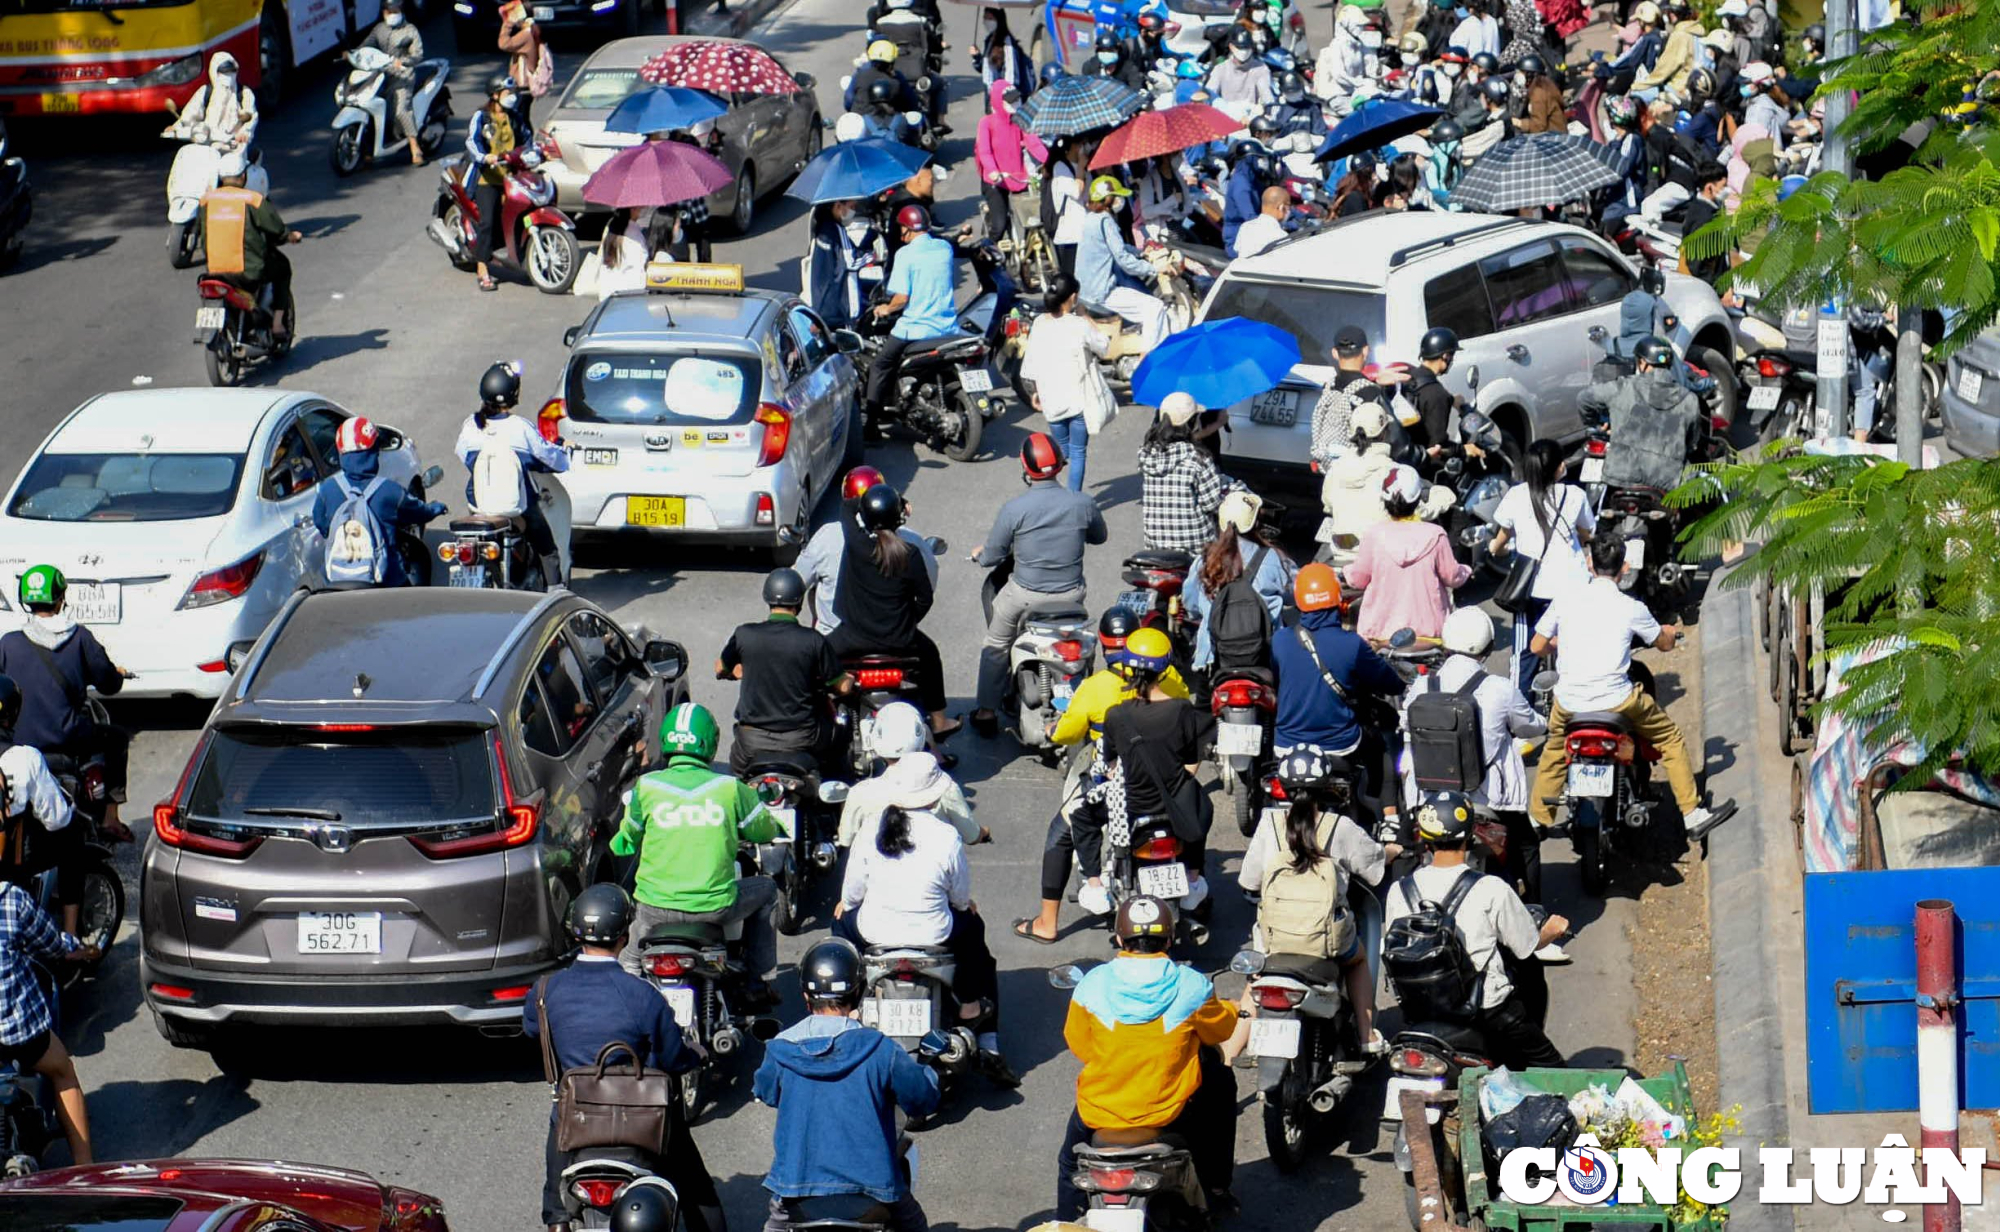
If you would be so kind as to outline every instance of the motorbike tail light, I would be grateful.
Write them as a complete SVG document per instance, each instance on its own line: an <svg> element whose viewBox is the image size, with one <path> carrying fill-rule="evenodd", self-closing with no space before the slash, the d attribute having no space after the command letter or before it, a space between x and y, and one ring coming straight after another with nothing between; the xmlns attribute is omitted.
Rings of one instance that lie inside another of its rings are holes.
<svg viewBox="0 0 2000 1232"><path fill-rule="evenodd" d="M602 1208L610 1206L615 1200L621 1187L619 1182L607 1179L585 1178L573 1182L572 1191L578 1199L593 1208Z"/></svg>
<svg viewBox="0 0 2000 1232"><path fill-rule="evenodd" d="M471 565L475 558L475 545L468 542L458 542L455 546L455 553L458 563L465 565Z"/></svg>
<svg viewBox="0 0 2000 1232"><path fill-rule="evenodd" d="M1135 859L1151 861L1163 861L1178 858L1183 850L1181 840L1171 835L1165 835L1148 840L1134 848L1133 855Z"/></svg>
<svg viewBox="0 0 2000 1232"><path fill-rule="evenodd" d="M1080 661L1083 657L1083 643L1078 640L1063 640L1055 643L1053 647L1055 654L1064 661L1072 663Z"/></svg>
<svg viewBox="0 0 2000 1232"><path fill-rule="evenodd" d="M1274 774L1266 777L1263 784L1266 794L1269 799L1281 802L1289 800L1282 780Z"/></svg>
<svg viewBox="0 0 2000 1232"><path fill-rule="evenodd" d="M855 673L858 686L865 690L879 690L900 688L904 680L904 671L900 668L869 668L861 669Z"/></svg>
<svg viewBox="0 0 2000 1232"><path fill-rule="evenodd" d="M1608 448L1608 440L1592 438L1586 442L1586 452L1588 456L1601 458L1606 456Z"/></svg>
<svg viewBox="0 0 2000 1232"><path fill-rule="evenodd" d="M655 977L680 977L686 975L693 967L694 961L690 956L683 954L656 954L650 958L650 970Z"/></svg>
<svg viewBox="0 0 2000 1232"><path fill-rule="evenodd" d="M545 403L537 414L537 429L544 440L550 443L557 443L560 439L560 423L566 413L566 404L563 398L554 398Z"/></svg>
<svg viewBox="0 0 2000 1232"><path fill-rule="evenodd" d="M192 610L239 598L248 590L261 569L263 553L259 552L233 564L201 574L194 581L179 605L179 610Z"/></svg>
<svg viewBox="0 0 2000 1232"><path fill-rule="evenodd" d="M493 738L494 764L499 784L502 806L495 827L463 836L434 837L410 836L410 842L429 858L446 858L488 853L519 847L535 840L539 824L539 803L516 799L501 739L497 733Z"/></svg>
<svg viewBox="0 0 2000 1232"><path fill-rule="evenodd" d="M1131 1189L1137 1177L1137 1170L1129 1168L1107 1169L1091 1168L1088 1173L1093 1187L1101 1192L1124 1192Z"/></svg>
<svg viewBox="0 0 2000 1232"><path fill-rule="evenodd" d="M893 970L895 975L900 979L913 979L917 974L919 969L916 963L908 958L902 958L897 961Z"/></svg>
<svg viewBox="0 0 2000 1232"><path fill-rule="evenodd" d="M1276 1010L1287 1010L1297 1008L1306 997L1305 990L1273 985L1261 985L1256 988L1256 999L1261 1008Z"/></svg>
<svg viewBox="0 0 2000 1232"><path fill-rule="evenodd" d="M1390 1055L1390 1068L1397 1073L1426 1076L1444 1075L1448 1067L1444 1060L1414 1048L1406 1048Z"/></svg>
<svg viewBox="0 0 2000 1232"><path fill-rule="evenodd" d="M786 451L792 429L792 416L790 411L778 404L764 403L758 406L753 417L755 422L764 425L765 430L760 451L756 465L760 467L773 466L782 459Z"/></svg>
<svg viewBox="0 0 2000 1232"><path fill-rule="evenodd" d="M1570 757L1607 759L1612 758L1621 761L1630 761L1633 755L1634 747L1631 738L1598 732L1588 732L1570 735L1565 742Z"/></svg>
<svg viewBox="0 0 2000 1232"><path fill-rule="evenodd" d="M1792 366L1788 361L1766 355L1757 358L1757 370L1760 377L1771 379L1787 377L1792 372Z"/></svg>
<svg viewBox="0 0 2000 1232"><path fill-rule="evenodd" d="M1289 27L1295 31L1304 31L1305 24L1302 12L1295 10L1290 15L1288 21Z"/></svg>
<svg viewBox="0 0 2000 1232"><path fill-rule="evenodd" d="M1017 338L1022 332L1022 324L1018 316L1011 315L1007 318L1004 329L1006 338Z"/></svg>
<svg viewBox="0 0 2000 1232"><path fill-rule="evenodd" d="M80 776L80 782L83 795L92 802L101 802L106 798L107 790L104 766L93 764L83 767Z"/></svg>
<svg viewBox="0 0 2000 1232"><path fill-rule="evenodd" d="M1212 702L1212 710L1217 713L1226 708L1256 708L1270 710L1275 709L1275 696L1271 691L1255 681L1241 680L1231 680L1217 687Z"/></svg>
<svg viewBox="0 0 2000 1232"><path fill-rule="evenodd" d="M1711 427L1714 431L1721 432L1727 432L1732 426L1729 420L1721 415L1711 416Z"/></svg>

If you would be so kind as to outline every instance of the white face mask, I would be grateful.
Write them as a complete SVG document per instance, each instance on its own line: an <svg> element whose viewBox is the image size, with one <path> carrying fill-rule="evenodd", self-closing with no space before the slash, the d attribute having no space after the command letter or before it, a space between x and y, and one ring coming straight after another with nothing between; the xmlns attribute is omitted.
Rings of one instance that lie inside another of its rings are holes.
<svg viewBox="0 0 2000 1232"><path fill-rule="evenodd" d="M504 93L499 96L499 102L502 108L511 110L517 103L517 94L511 93Z"/></svg>
<svg viewBox="0 0 2000 1232"><path fill-rule="evenodd" d="M1232 61L1238 64L1246 63L1250 58L1251 52L1247 49L1237 48L1231 50L1230 54Z"/></svg>
<svg viewBox="0 0 2000 1232"><path fill-rule="evenodd" d="M1371 49L1379 49L1383 44L1383 36L1380 31L1371 28L1362 30L1359 35L1359 39L1363 47Z"/></svg>
<svg viewBox="0 0 2000 1232"><path fill-rule="evenodd" d="M393 28L403 26L405 19L403 13L398 11L388 13L383 17L386 24Z"/></svg>
<svg viewBox="0 0 2000 1232"><path fill-rule="evenodd" d="M1449 78L1457 78L1461 74L1463 66L1454 62L1447 62L1442 65L1442 71Z"/></svg>

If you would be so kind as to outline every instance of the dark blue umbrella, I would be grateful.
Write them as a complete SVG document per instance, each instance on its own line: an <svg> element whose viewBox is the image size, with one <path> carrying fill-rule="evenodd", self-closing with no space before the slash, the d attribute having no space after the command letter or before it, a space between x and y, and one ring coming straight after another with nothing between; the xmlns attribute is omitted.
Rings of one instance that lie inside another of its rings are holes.
<svg viewBox="0 0 2000 1232"><path fill-rule="evenodd" d="M868 138L842 142L823 150L802 169L786 194L815 204L868 197L897 185L908 179L931 158L924 150L884 138Z"/></svg>
<svg viewBox="0 0 2000 1232"><path fill-rule="evenodd" d="M1206 408L1225 407L1275 387L1302 358L1296 338L1278 327L1248 319L1231 317L1200 323L1162 340L1140 363L1131 381L1132 399L1135 404L1158 406L1172 392L1186 392Z"/></svg>
<svg viewBox="0 0 2000 1232"><path fill-rule="evenodd" d="M703 121L717 118L727 113L727 106L712 95L700 90L676 86L661 86L641 90L624 99L606 119L604 127L607 132L644 133L666 132L688 128Z"/></svg>
<svg viewBox="0 0 2000 1232"><path fill-rule="evenodd" d="M1363 103L1333 128L1315 157L1317 161L1328 161L1363 150L1371 150L1404 136L1422 131L1447 113L1442 109L1393 99L1372 99Z"/></svg>

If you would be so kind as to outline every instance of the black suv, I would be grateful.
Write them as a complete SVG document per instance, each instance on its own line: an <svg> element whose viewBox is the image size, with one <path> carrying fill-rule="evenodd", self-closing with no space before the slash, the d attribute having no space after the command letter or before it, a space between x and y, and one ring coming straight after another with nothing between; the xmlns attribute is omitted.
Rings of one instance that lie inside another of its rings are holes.
<svg viewBox="0 0 2000 1232"><path fill-rule="evenodd" d="M686 695L684 647L622 630L603 610L573 594L408 588L295 596L267 629L210 715L172 797L158 805L141 872L142 988L161 1034L177 1045L202 1047L218 1025L234 1022L517 1025L531 984L569 952L563 921L570 899L595 878L621 816L623 789L654 756L659 722Z"/></svg>

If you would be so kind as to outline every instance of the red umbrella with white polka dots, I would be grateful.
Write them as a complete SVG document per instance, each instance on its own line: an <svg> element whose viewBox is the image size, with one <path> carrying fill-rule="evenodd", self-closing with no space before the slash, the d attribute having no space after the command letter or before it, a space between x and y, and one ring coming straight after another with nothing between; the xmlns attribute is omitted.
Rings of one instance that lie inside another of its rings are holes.
<svg viewBox="0 0 2000 1232"><path fill-rule="evenodd" d="M780 95L796 93L802 88L767 52L753 44L704 40L680 44L648 59L639 70L639 77L648 84L679 86L723 94L738 93Z"/></svg>

